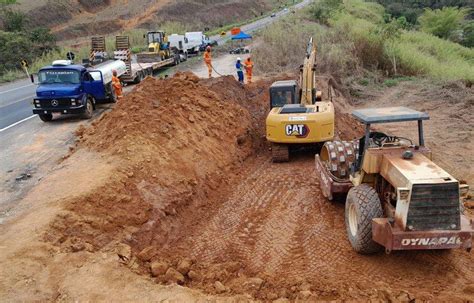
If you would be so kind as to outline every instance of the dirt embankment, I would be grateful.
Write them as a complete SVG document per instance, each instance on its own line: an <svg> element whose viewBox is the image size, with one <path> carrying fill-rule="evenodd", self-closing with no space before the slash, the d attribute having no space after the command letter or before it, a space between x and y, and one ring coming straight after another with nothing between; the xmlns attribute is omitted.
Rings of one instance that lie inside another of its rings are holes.
<svg viewBox="0 0 474 303"><path fill-rule="evenodd" d="M188 31L203 30L207 27L218 27L253 18L271 9L273 6L270 0L258 0L193 1L189 0L170 1L166 0L143 0L139 1L121 0L43 0L33 4L28 1L20 1L16 8L26 13L31 25L51 28L53 33L61 40L65 40L77 38L82 38L93 35L103 35L136 28L143 28L149 30L155 30L167 22L178 22L184 24Z"/></svg>
<svg viewBox="0 0 474 303"><path fill-rule="evenodd" d="M214 27L221 27L227 24L232 24L247 19L252 19L271 9L272 7L271 1L263 0L250 1L244 0L204 1L199 1L180 0L173 1L162 9L157 12L155 17L148 20L141 26L146 27L152 27L164 22L171 21L180 22L186 24L194 24L197 28Z"/></svg>

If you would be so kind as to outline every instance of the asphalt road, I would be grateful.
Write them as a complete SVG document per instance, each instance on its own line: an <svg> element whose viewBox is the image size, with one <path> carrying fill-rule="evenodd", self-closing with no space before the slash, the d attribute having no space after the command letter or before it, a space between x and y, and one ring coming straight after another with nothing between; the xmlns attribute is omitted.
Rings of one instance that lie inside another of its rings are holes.
<svg viewBox="0 0 474 303"><path fill-rule="evenodd" d="M6 130L6 127L10 126L28 117L32 117L32 107L31 103L35 95L36 86L28 80L22 80L6 85L0 86L0 132Z"/></svg>
<svg viewBox="0 0 474 303"><path fill-rule="evenodd" d="M0 136L4 132L24 122L33 119L40 120L32 114L32 107L31 103L35 95L36 86L26 79L24 79L5 85L0 86ZM293 9L299 9L307 5L313 1L311 0L304 0L293 7L277 12L275 17L266 17L241 27L244 32L250 33L263 28L278 19L288 14L290 14ZM210 38L216 40L217 40L220 45L230 39L230 32L228 32L227 36L223 37L217 35Z"/></svg>

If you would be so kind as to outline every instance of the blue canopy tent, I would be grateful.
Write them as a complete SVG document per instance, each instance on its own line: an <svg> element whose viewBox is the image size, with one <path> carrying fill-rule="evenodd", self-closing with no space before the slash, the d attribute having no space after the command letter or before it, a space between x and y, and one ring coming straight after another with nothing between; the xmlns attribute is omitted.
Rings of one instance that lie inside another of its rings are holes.
<svg viewBox="0 0 474 303"><path fill-rule="evenodd" d="M241 31L241 32L231 37L232 43L235 40L240 40L240 45L242 48L242 44L243 40L252 39L252 36L248 34L244 33L246 32Z"/></svg>
<svg viewBox="0 0 474 303"><path fill-rule="evenodd" d="M232 36L231 40L239 40L252 39L252 36L248 34L244 33L246 32L241 31L239 34Z"/></svg>

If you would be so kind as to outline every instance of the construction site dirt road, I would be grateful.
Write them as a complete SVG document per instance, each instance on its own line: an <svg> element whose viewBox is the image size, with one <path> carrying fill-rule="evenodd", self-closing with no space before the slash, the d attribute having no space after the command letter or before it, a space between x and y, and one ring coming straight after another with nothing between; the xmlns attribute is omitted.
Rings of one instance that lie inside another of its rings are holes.
<svg viewBox="0 0 474 303"><path fill-rule="evenodd" d="M314 168L314 154L299 153L291 163L273 164L264 136L265 120L268 109L268 89L274 78L241 87L232 76L203 80L190 73L179 73L165 80L147 78L110 111L105 113L88 126L76 129L77 143L52 171L39 182L18 204L23 211L0 227L0 298L13 301L170 301L226 302L289 300L313 301L320 300L391 302L435 301L466 302L474 298L474 266L472 254L461 250L401 252L363 256L354 252L345 236L343 202L329 202L322 196ZM360 137L363 129L345 112L351 107L342 94L335 92L336 130L339 138L348 140ZM328 78L319 78L318 86L327 93Z"/></svg>

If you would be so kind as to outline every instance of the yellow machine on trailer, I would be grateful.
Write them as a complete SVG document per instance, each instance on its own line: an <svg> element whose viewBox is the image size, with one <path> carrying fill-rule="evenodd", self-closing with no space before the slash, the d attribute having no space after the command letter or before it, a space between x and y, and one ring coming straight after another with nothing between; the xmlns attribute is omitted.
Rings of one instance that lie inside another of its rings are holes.
<svg viewBox="0 0 474 303"><path fill-rule="evenodd" d="M143 37L147 39L147 44L148 48L146 52L142 52L137 55L137 61L140 63L146 63L157 62L165 60L170 58L174 56L170 48L170 44L168 40L168 37L164 31L150 31Z"/></svg>
<svg viewBox="0 0 474 303"><path fill-rule="evenodd" d="M322 101L322 92L316 89L316 76L315 72L316 48L311 37L307 47L307 53L300 71L300 77L299 82L292 80L278 81L273 83L270 89L270 102L271 110L266 119L266 139L272 143L272 158L273 162L284 162L289 161L289 156L290 148L299 146L302 144L310 144L323 143L334 138L335 113L332 101Z"/></svg>

